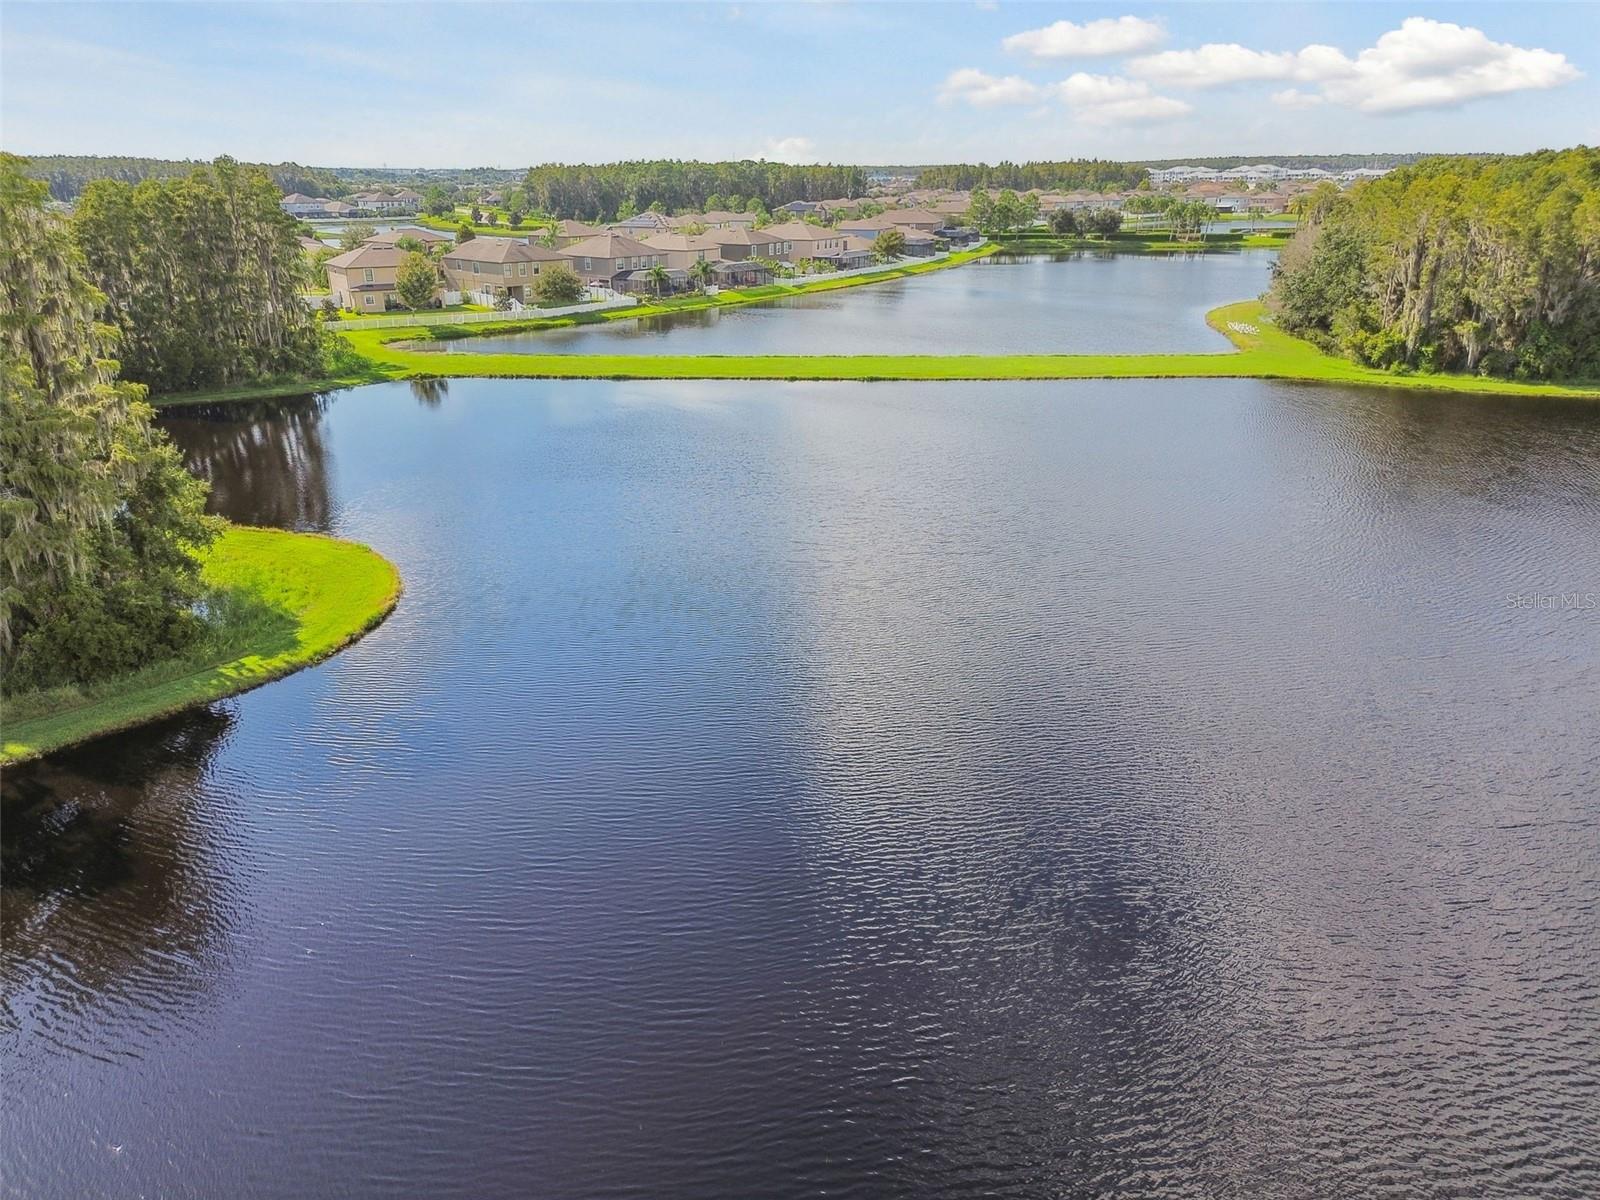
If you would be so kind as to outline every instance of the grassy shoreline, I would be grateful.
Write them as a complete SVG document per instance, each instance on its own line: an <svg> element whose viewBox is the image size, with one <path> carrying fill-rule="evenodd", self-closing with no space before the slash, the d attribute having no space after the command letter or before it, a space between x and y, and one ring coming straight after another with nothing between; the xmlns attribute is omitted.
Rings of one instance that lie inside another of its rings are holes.
<svg viewBox="0 0 1600 1200"><path fill-rule="evenodd" d="M436 338L444 340L436 330L449 330L457 337L485 336L568 327L614 320L629 320L680 312L764 302L789 296L867 285L959 266L994 253L995 246L986 245L975 250L957 252L944 259L907 263L872 273L840 279L823 275L791 284L776 283L752 288L722 290L717 295L695 294L628 307L561 317L514 317L471 325L399 326L376 330L342 330L336 334L352 347L360 361L348 369L323 376L265 380L228 387L150 396L150 402L157 408L279 397L420 377L438 377L434 372L399 369L392 362L364 353L362 346L398 341Z"/></svg>
<svg viewBox="0 0 1600 1200"><path fill-rule="evenodd" d="M207 553L203 572L219 617L214 628L184 655L88 688L63 688L5 698L0 763L17 763L77 743L249 690L328 658L379 624L397 604L402 584L394 566L366 546L321 535L231 525Z"/></svg>
<svg viewBox="0 0 1600 1200"><path fill-rule="evenodd" d="M1263 378L1457 393L1600 398L1600 381L1531 383L1479 376L1388 373L1335 357L1274 327L1258 299L1225 305L1207 314L1208 323L1232 344L1215 352L1108 355L635 355L449 354L403 348L397 344L527 332L768 301L793 295L858 286L954 267L995 252L1034 252L1049 248L1044 238L1027 243L1000 242L934 262L911 263L866 275L771 286L665 300L629 308L555 318L526 318L464 326L402 326L340 333L360 367L323 379L273 382L154 398L158 406L252 399L415 378L676 379L732 379L794 381L961 381L1120 378ZM1122 249L1115 242L1064 246L1068 249ZM1230 249L1243 244L1237 240L1211 248Z"/></svg>
<svg viewBox="0 0 1600 1200"><path fill-rule="evenodd" d="M1600 384L1540 384L1461 375L1391 374L1334 357L1270 325L1259 300L1224 305L1208 314L1208 323L1232 343L1232 348L1209 353L1106 355L783 355L741 356L449 354L395 348L392 342L418 339L415 330L357 331L346 335L361 355L395 377L492 378L712 379L885 381L890 380L1058 380L1104 378L1262 378L1469 393L1600 398Z"/></svg>

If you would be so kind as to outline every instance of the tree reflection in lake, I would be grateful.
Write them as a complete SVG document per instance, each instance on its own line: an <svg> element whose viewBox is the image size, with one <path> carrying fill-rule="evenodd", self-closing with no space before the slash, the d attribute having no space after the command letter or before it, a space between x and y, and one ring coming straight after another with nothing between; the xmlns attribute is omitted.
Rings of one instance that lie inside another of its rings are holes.
<svg viewBox="0 0 1600 1200"><path fill-rule="evenodd" d="M330 458L322 435L321 422L334 396L328 393L219 405L194 405L162 412L159 422L183 448L189 468L212 484L209 510L234 520L304 531L327 532L330 527Z"/></svg>
<svg viewBox="0 0 1600 1200"><path fill-rule="evenodd" d="M448 397L449 381L441 378L421 378L410 381L411 393L420 405L429 408L437 408Z"/></svg>
<svg viewBox="0 0 1600 1200"><path fill-rule="evenodd" d="M117 1057L141 1057L152 1030L166 1030L209 991L229 954L229 932L243 910L237 847L225 833L236 817L225 799L207 801L202 815L199 785L235 721L231 709L218 704L7 771L0 806L3 903L0 907L0 1046L24 1063L35 1048L86 1047Z"/></svg>

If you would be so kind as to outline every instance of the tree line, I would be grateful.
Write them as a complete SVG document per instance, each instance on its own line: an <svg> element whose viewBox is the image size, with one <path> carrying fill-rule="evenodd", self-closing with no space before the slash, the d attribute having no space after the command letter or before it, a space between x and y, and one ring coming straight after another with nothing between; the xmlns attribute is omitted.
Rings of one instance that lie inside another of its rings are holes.
<svg viewBox="0 0 1600 1200"><path fill-rule="evenodd" d="M752 160L717 162L655 160L597 164L545 164L529 168L520 189L529 209L554 217L596 221L613 219L617 214L654 208L670 212L705 210L712 197L719 197L729 206L736 197L741 208L756 200L769 210L791 201L854 198L866 194L866 173L859 167L828 165L795 165Z"/></svg>
<svg viewBox="0 0 1600 1200"><path fill-rule="evenodd" d="M1042 161L1018 164L1006 161L995 164L946 164L922 168L917 175L918 186L926 188L945 188L957 190L984 189L1091 191L1132 190L1148 177L1141 165L1093 159L1054 162Z"/></svg>
<svg viewBox="0 0 1600 1200"><path fill-rule="evenodd" d="M181 649L201 633L199 551L220 526L204 514L205 486L185 470L177 452L153 424L143 388L117 379L115 331L98 320L103 299L91 281L82 253L65 222L46 208L47 187L23 174L21 159L0 153L0 332L0 651L7 694L87 682L131 670Z"/></svg>
<svg viewBox="0 0 1600 1200"><path fill-rule="evenodd" d="M1387 369L1456 370L1530 379L1600 377L1600 149L1582 147L1517 156L1458 156L1427 159L1341 193L1330 187L1318 193L1304 223L1275 266L1268 304L1283 327L1362 363Z"/></svg>
<svg viewBox="0 0 1600 1200"><path fill-rule="evenodd" d="M137 184L106 178L90 181L73 214L70 226L85 259L88 276L103 295L104 319L119 331L118 351L123 377L168 392L223 386L271 377L318 373L324 354L324 335L300 297L305 285L305 264L295 221L281 211L277 187L265 169L247 167L225 157L178 178L148 178Z"/></svg>
<svg viewBox="0 0 1600 1200"><path fill-rule="evenodd" d="M135 185L146 179L171 179L184 177L206 164L198 161L119 156L55 156L37 156L27 161L26 174L45 182L53 199L66 202L75 200L93 180L110 179ZM332 169L307 167L290 162L275 164L257 164L283 194L331 195L342 194L348 189Z"/></svg>

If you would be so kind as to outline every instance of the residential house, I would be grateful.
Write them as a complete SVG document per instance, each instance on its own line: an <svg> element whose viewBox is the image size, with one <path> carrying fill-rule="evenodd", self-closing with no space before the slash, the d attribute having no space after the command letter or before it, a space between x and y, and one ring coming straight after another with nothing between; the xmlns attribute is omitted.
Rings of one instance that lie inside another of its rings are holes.
<svg viewBox="0 0 1600 1200"><path fill-rule="evenodd" d="M801 200L795 200L780 206L777 211L790 214L796 217L811 215L825 219L825 210L820 202Z"/></svg>
<svg viewBox="0 0 1600 1200"><path fill-rule="evenodd" d="M365 245L331 258L325 263L330 293L339 307L364 311L381 312L387 309L396 290L396 273L406 255L392 246L375 246Z"/></svg>
<svg viewBox="0 0 1600 1200"><path fill-rule="evenodd" d="M715 285L719 287L737 287L760 286L773 282L774 274L771 268L759 262L745 261L720 261L713 264L712 268Z"/></svg>
<svg viewBox="0 0 1600 1200"><path fill-rule="evenodd" d="M687 270L679 268L661 268L663 277L658 279L654 271L650 269L632 270L617 277L614 287L624 293L658 296L670 295L690 290L691 278Z"/></svg>
<svg viewBox="0 0 1600 1200"><path fill-rule="evenodd" d="M619 289L624 277L632 271L645 270L657 265L666 266L665 254L629 236L612 232L606 232L562 248L559 252L584 282Z"/></svg>
<svg viewBox="0 0 1600 1200"><path fill-rule="evenodd" d="M720 256L718 242L708 236L673 233L663 233L644 239L643 244L664 257L664 264L669 268L687 270L697 261L716 261Z"/></svg>
<svg viewBox="0 0 1600 1200"><path fill-rule="evenodd" d="M570 219L563 219L555 223L555 238L558 248L608 233L607 229Z"/></svg>
<svg viewBox="0 0 1600 1200"><path fill-rule="evenodd" d="M709 230L753 229L757 219L756 214L745 212L733 212L722 210L713 210L699 214L687 214L691 219L700 224L704 224Z"/></svg>
<svg viewBox="0 0 1600 1200"><path fill-rule="evenodd" d="M902 212L892 210L873 217L841 219L836 228L843 234L870 242L886 229L894 228L906 232L920 227L904 223L901 219ZM930 233L944 225L946 218L936 217L934 224L921 231Z"/></svg>
<svg viewBox="0 0 1600 1200"><path fill-rule="evenodd" d="M861 242L857 239L842 238L839 250L823 250L814 256L817 261L829 264L835 269L844 270L857 268L869 265L873 256L869 245Z"/></svg>
<svg viewBox="0 0 1600 1200"><path fill-rule="evenodd" d="M366 240L366 245L395 245L402 239L411 239L419 242L426 248L430 250L437 246L450 244L453 239L448 235L426 228L410 226L402 226L374 235Z"/></svg>
<svg viewBox="0 0 1600 1200"><path fill-rule="evenodd" d="M908 227L898 227L904 238L906 256L922 257L933 254L937 248L937 239L934 234L924 230Z"/></svg>
<svg viewBox="0 0 1600 1200"><path fill-rule="evenodd" d="M809 259L827 259L845 248L846 236L838 230L796 221L768 227L758 232L783 243L770 256L790 262L798 262Z"/></svg>
<svg viewBox="0 0 1600 1200"><path fill-rule="evenodd" d="M352 203L361 209L381 214L404 214L415 213L421 205L421 195L409 189L401 189L397 192L371 191L357 193L350 198Z"/></svg>
<svg viewBox="0 0 1600 1200"><path fill-rule="evenodd" d="M480 236L451 247L441 259L449 289L462 292L485 292L523 302L532 299L534 285L542 270L554 264L568 261L561 252L519 239Z"/></svg>
<svg viewBox="0 0 1600 1200"><path fill-rule="evenodd" d="M779 258L782 253L782 240L769 235L766 231L718 227L707 231L703 236L715 242L718 248L717 258L727 261L740 261L752 258Z"/></svg>
<svg viewBox="0 0 1600 1200"><path fill-rule="evenodd" d="M673 228L672 219L664 214L652 211L645 211L621 221L616 222L611 226L612 230L631 237L644 238L653 234L667 232Z"/></svg>
<svg viewBox="0 0 1600 1200"><path fill-rule="evenodd" d="M280 206L286 214L299 218L314 218L328 216L327 207L331 201L324 197L310 197L300 193L294 193L284 196L280 201Z"/></svg>
<svg viewBox="0 0 1600 1200"><path fill-rule="evenodd" d="M309 255L317 254L332 247L316 238L300 236L296 239L302 251Z"/></svg>
<svg viewBox="0 0 1600 1200"><path fill-rule="evenodd" d="M932 232L946 224L948 214L920 208L903 208L886 211L883 215L892 219L895 225Z"/></svg>

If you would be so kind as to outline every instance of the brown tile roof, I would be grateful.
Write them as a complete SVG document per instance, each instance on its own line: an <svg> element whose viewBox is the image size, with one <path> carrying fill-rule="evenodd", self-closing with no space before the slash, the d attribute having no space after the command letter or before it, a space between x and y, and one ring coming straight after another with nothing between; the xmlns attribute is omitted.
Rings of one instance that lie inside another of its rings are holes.
<svg viewBox="0 0 1600 1200"><path fill-rule="evenodd" d="M764 230L742 229L714 229L707 232L704 236L723 246L730 245L739 245L753 248L766 246L782 239L772 237Z"/></svg>
<svg viewBox="0 0 1600 1200"><path fill-rule="evenodd" d="M565 261L566 255L539 245L534 245L519 239L479 236L451 248L444 255L447 262L458 261L492 263Z"/></svg>
<svg viewBox="0 0 1600 1200"><path fill-rule="evenodd" d="M429 246L451 242L450 237L437 231L418 227L403 227L376 234L372 237L367 239L365 245L393 245L403 238L409 237Z"/></svg>
<svg viewBox="0 0 1600 1200"><path fill-rule="evenodd" d="M794 241L805 240L838 239L844 236L838 230L826 227L812 225L802 222L788 222L781 224L769 226L759 232L766 234L777 239Z"/></svg>
<svg viewBox="0 0 1600 1200"><path fill-rule="evenodd" d="M629 236L607 232L584 240L564 248L560 253L564 257L615 258L659 254L657 250Z"/></svg>
<svg viewBox="0 0 1600 1200"><path fill-rule="evenodd" d="M392 246L364 245L327 260L326 266L337 269L397 268L405 258L405 253Z"/></svg>
<svg viewBox="0 0 1600 1200"><path fill-rule="evenodd" d="M589 238L602 234L606 232L603 228L570 219L562 219L556 223L556 231L559 236L566 237Z"/></svg>
<svg viewBox="0 0 1600 1200"><path fill-rule="evenodd" d="M668 234L663 233L654 235L644 240L643 245L653 250L664 252L713 251L720 248L719 243L711 237L700 235Z"/></svg>

